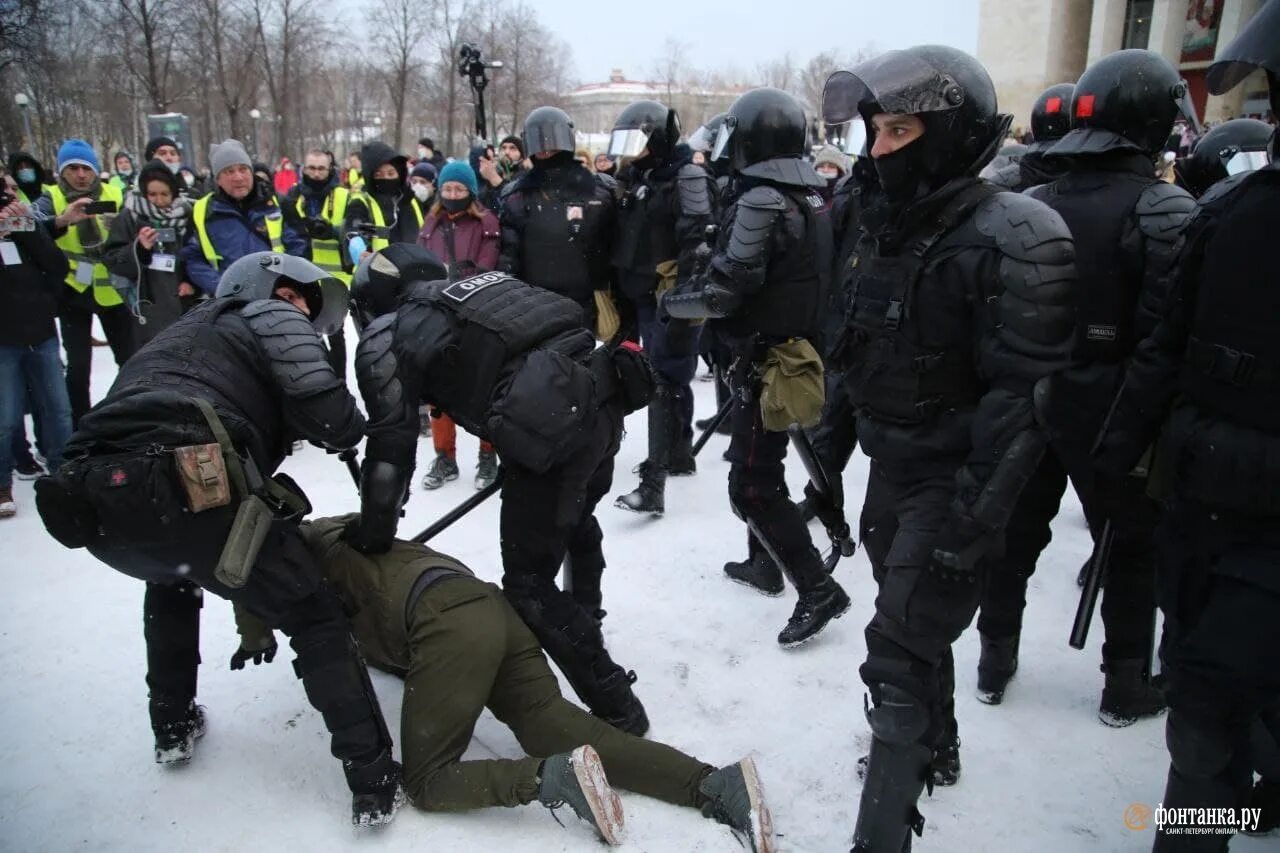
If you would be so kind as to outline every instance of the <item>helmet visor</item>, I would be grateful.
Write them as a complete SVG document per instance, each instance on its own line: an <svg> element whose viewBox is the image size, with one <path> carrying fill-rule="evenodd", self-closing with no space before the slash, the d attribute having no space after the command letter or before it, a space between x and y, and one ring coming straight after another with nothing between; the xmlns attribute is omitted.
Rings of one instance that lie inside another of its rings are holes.
<svg viewBox="0 0 1280 853"><path fill-rule="evenodd" d="M716 136L710 159L716 161L727 157L732 137L736 129L736 119L732 116L728 116L725 120Z"/></svg>
<svg viewBox="0 0 1280 853"><path fill-rule="evenodd" d="M689 137L688 143L691 149L695 151L708 152L712 151L717 136L704 125L698 127L696 131Z"/></svg>
<svg viewBox="0 0 1280 853"><path fill-rule="evenodd" d="M1251 151L1238 151L1225 160L1224 165L1228 175L1235 175L1264 168L1269 164L1270 159L1266 151L1255 150Z"/></svg>
<svg viewBox="0 0 1280 853"><path fill-rule="evenodd" d="M647 146L650 132L640 129L621 129L612 131L608 152L610 156L616 157L633 158L638 156Z"/></svg>
<svg viewBox="0 0 1280 853"><path fill-rule="evenodd" d="M576 143L573 129L561 123L555 122L539 122L526 127L524 136L525 150L531 155L543 152L554 151L575 151Z"/></svg>
<svg viewBox="0 0 1280 853"><path fill-rule="evenodd" d="M822 109L824 124L841 125L858 115L862 107L874 103L882 113L914 114L954 109L962 104L965 98L965 91L954 79L918 57L902 51L891 51L859 65L851 71L837 71L829 77L824 87Z"/></svg>

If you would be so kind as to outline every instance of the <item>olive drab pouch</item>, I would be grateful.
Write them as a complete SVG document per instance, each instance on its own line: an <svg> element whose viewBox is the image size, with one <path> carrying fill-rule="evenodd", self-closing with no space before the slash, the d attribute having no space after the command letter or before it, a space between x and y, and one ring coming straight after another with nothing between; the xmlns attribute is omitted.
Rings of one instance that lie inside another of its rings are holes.
<svg viewBox="0 0 1280 853"><path fill-rule="evenodd" d="M175 463L186 497L188 506L194 514L208 509L226 506L231 502L231 485L222 449L218 443L178 447L173 450Z"/></svg>
<svg viewBox="0 0 1280 853"><path fill-rule="evenodd" d="M271 507L259 496L250 493L240 503L214 573L215 578L230 589L240 589L247 583L254 564L275 517Z"/></svg>
<svg viewBox="0 0 1280 853"><path fill-rule="evenodd" d="M771 432L785 432L793 423L805 428L814 426L819 422L825 401L824 365L813 346L806 339L794 338L782 343L769 347L761 371L762 386L759 397L764 428Z"/></svg>

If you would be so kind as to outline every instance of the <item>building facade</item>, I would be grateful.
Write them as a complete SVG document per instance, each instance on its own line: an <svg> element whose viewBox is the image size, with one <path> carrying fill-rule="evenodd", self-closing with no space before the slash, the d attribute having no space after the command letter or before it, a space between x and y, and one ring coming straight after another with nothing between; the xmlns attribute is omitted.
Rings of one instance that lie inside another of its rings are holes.
<svg viewBox="0 0 1280 853"><path fill-rule="evenodd" d="M581 85L566 95L566 110L573 119L576 129L583 134L606 134L610 132L619 113L628 105L639 100L655 100L677 109L685 135L696 129L707 117L725 111L746 88L742 87L729 87L717 89L704 89L654 82L628 80L620 69L613 69L608 82Z"/></svg>
<svg viewBox="0 0 1280 853"><path fill-rule="evenodd" d="M1186 80L1201 121L1215 122L1243 115L1264 116L1268 110L1266 78L1259 72L1224 96L1208 95L1204 75L1219 49L1229 44L1262 5L1264 0L981 0L978 55L993 77L1002 112L1012 112L1015 125L1026 127L1034 100L1046 87L1063 82L1074 82L1088 64L1107 54L1126 48L1145 48L1161 54L1175 66Z"/></svg>

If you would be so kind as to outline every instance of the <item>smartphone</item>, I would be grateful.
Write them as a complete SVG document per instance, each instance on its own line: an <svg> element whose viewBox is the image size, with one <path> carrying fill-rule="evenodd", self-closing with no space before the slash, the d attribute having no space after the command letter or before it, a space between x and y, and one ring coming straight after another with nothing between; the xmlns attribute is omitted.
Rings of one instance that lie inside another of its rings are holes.
<svg viewBox="0 0 1280 853"><path fill-rule="evenodd" d="M82 210L86 215L93 215L109 213L114 213L118 210L115 201L93 201L83 207Z"/></svg>
<svg viewBox="0 0 1280 853"><path fill-rule="evenodd" d="M169 244L177 242L177 236L176 229L172 227L154 227L156 234L157 242Z"/></svg>

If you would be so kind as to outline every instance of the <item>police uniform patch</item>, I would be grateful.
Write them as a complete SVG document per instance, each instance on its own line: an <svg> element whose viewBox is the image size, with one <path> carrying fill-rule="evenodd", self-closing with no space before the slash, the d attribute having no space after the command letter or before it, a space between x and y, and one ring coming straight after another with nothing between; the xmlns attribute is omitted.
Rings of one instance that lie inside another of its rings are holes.
<svg viewBox="0 0 1280 853"><path fill-rule="evenodd" d="M462 303L475 294L492 285L506 281L515 281L512 277L504 273L490 272L464 279L450 285L441 291L441 295L455 302Z"/></svg>

